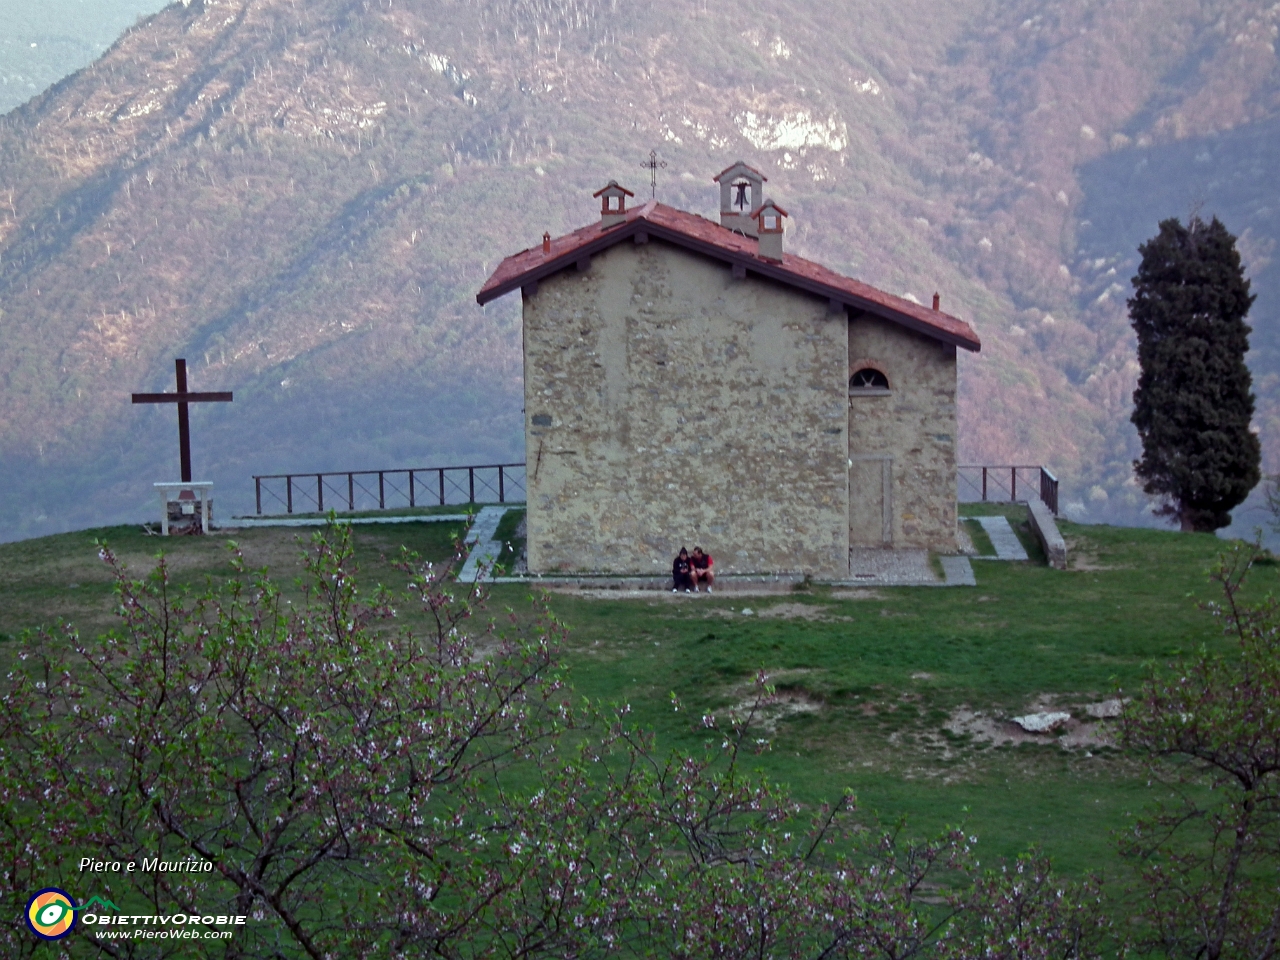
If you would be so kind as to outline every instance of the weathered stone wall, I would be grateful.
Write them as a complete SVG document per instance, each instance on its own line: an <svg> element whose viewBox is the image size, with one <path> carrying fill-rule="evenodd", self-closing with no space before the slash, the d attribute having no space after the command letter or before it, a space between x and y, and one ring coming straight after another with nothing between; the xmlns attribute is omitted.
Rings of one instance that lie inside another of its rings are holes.
<svg viewBox="0 0 1280 960"><path fill-rule="evenodd" d="M891 545L896 548L923 548L952 554L957 548L955 435L956 423L956 348L865 313L854 317L848 324L848 375L868 366L882 371L890 382L888 392L849 390L850 543L856 547ZM884 543L880 528L871 517L882 505L876 487L888 476L889 543Z"/></svg>
<svg viewBox="0 0 1280 960"><path fill-rule="evenodd" d="M848 575L847 320L828 311L826 301L753 277L734 279L728 266L654 240L641 246L625 241L596 256L586 273L570 270L544 280L524 302L525 385L528 494L528 561L531 572L602 571L651 574L668 571L679 546L703 545L723 572L804 572L826 579Z"/></svg>

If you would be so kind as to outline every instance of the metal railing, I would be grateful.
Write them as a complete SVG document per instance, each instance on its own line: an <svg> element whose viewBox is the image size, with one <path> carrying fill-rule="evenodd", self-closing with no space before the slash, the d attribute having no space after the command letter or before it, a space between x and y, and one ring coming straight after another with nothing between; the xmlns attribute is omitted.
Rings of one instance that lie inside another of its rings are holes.
<svg viewBox="0 0 1280 960"><path fill-rule="evenodd" d="M254 475L257 514L262 516L264 496L285 508L285 512L325 512L328 508L352 512L457 504L522 502L525 497L526 474L524 463L509 464L265 475Z"/></svg>
<svg viewBox="0 0 1280 960"><path fill-rule="evenodd" d="M958 487L958 498L960 502L1013 502L1026 501L1028 493L1035 493L1056 516L1058 512L1059 481L1048 469L1038 465L995 466L991 465L962 465L957 467ZM1019 497L1020 488L1023 495Z"/></svg>
<svg viewBox="0 0 1280 960"><path fill-rule="evenodd" d="M487 502L522 502L526 494L525 463L510 464L266 475L254 475L256 514L263 514L264 495L284 507L286 512L324 512L327 508L354 511L398 509L409 507ZM1041 465L962 465L957 467L959 502L1017 502L1019 490L1036 493L1056 516L1058 512L1059 480Z"/></svg>

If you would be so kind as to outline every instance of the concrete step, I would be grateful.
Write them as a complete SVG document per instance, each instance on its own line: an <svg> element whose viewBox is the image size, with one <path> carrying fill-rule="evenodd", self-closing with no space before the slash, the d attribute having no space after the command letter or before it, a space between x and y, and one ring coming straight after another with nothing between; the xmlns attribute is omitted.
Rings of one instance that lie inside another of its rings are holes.
<svg viewBox="0 0 1280 960"><path fill-rule="evenodd" d="M1021 542L1004 516L976 517L990 539L997 555L995 559L1010 561L1027 561L1029 558Z"/></svg>
<svg viewBox="0 0 1280 960"><path fill-rule="evenodd" d="M504 546L493 537L503 517L509 508L505 506L489 506L481 509L466 537L466 542L470 549L466 560L457 578L459 582L475 583L478 577L481 565L485 568L487 579Z"/></svg>

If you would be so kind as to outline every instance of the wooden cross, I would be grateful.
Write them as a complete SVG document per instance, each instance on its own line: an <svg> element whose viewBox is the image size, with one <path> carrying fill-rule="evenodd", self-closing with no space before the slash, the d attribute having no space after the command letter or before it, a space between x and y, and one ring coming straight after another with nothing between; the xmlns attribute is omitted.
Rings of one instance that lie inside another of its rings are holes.
<svg viewBox="0 0 1280 960"><path fill-rule="evenodd" d="M199 402L231 402L234 398L232 392L187 392L186 359L175 359L175 366L177 393L132 393L132 403L177 403L178 411L181 474L181 481L185 483L192 481L188 404Z"/></svg>
<svg viewBox="0 0 1280 960"><path fill-rule="evenodd" d="M641 167L649 169L651 176L651 198L656 198L656 173L659 168L665 168L668 164L664 161L658 161L656 151L651 150L648 161L642 162Z"/></svg>

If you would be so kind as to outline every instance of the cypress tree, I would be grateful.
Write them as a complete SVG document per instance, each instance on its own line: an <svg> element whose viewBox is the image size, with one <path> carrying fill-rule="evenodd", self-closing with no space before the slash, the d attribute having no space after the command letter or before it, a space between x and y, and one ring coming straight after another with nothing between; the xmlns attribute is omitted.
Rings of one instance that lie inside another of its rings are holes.
<svg viewBox="0 0 1280 960"><path fill-rule="evenodd" d="M1186 227L1176 218L1161 221L1158 234L1138 248L1143 260L1132 282L1136 292L1127 305L1137 337L1141 371L1132 418L1143 443L1143 457L1133 464L1146 492L1164 499L1158 513L1178 520L1182 530L1212 531L1230 523L1230 510L1242 502L1260 479L1260 440L1249 430L1254 408L1250 374L1244 362L1250 328L1244 321L1253 300L1233 237L1215 216L1208 225L1194 214Z"/></svg>

